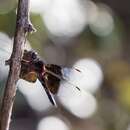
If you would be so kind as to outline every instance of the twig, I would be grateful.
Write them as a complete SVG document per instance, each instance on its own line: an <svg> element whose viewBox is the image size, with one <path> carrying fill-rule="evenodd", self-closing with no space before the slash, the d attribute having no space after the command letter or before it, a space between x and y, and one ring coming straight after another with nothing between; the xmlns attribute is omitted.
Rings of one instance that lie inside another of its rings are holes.
<svg viewBox="0 0 130 130"><path fill-rule="evenodd" d="M14 44L12 53L11 57L8 62L10 66L10 69L8 77L6 84L6 85L3 98L2 100L2 104L0 114L0 130L9 130L9 127L11 119L12 109L16 92L16 84L19 78L20 71L21 65L21 60L23 52L23 47L26 40L26 35L28 32L32 32L34 30L32 25L30 24L29 15L29 1L27 0L19 0L18 5L17 14L16 29L14 39Z"/></svg>

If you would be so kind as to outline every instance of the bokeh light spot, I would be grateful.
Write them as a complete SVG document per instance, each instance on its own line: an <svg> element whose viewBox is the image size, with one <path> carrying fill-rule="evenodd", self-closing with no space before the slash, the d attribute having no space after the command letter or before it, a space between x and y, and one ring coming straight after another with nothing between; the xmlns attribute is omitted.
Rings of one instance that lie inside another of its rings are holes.
<svg viewBox="0 0 130 130"><path fill-rule="evenodd" d="M43 14L43 21L44 21L47 28L50 33L55 36L62 37L60 36L71 37L76 36L78 34L83 30L87 23L86 12L86 10L82 7L81 3L77 0L55 0L52 5L50 9Z"/></svg>
<svg viewBox="0 0 130 130"><path fill-rule="evenodd" d="M9 66L7 66L5 65L5 61L8 60L11 54L12 48L12 40L5 34L1 32L0 33L0 80L2 80L6 78L8 74Z"/></svg>
<svg viewBox="0 0 130 130"><path fill-rule="evenodd" d="M47 96L43 87L39 81L38 79L36 82L37 83L31 83L24 80L20 79L17 84L20 91L25 97L27 100L29 104L34 110L39 111L39 112L48 110L51 106L52 108L52 105L49 100Z"/></svg>
<svg viewBox="0 0 130 130"><path fill-rule="evenodd" d="M64 123L66 122L64 122L60 119L56 117L51 116L49 117L43 118L38 125L38 126L37 130L69 130L69 127Z"/></svg>
<svg viewBox="0 0 130 130"><path fill-rule="evenodd" d="M94 114L95 111L97 107L96 100L94 96L90 93L86 91L82 90L80 90L80 91L72 86L73 87L69 86L71 85L69 84L65 82L66 83L62 83L62 85L60 87L58 94L58 98L61 104L69 111L74 115L80 118L87 118Z"/></svg>
<svg viewBox="0 0 130 130"><path fill-rule="evenodd" d="M113 31L114 27L114 22L111 10L109 9L111 8L107 8L109 7L103 4L99 4L98 6L97 15L95 19L94 18L90 24L90 27L93 33L94 33L98 36L106 36L108 35Z"/></svg>
<svg viewBox="0 0 130 130"><path fill-rule="evenodd" d="M89 59L85 58L87 59L81 59L75 63L73 67L79 69L81 72L72 71L69 75L69 78L70 82L71 82L76 85L80 88L86 89L85 90L93 93L97 91L96 90L100 87L103 80L103 73L101 69L101 67L98 62L97 62L93 59Z"/></svg>

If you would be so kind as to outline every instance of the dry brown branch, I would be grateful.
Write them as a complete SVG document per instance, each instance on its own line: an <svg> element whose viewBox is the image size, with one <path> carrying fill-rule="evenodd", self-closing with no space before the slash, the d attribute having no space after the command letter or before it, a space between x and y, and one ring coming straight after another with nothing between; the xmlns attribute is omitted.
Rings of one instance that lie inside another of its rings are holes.
<svg viewBox="0 0 130 130"><path fill-rule="evenodd" d="M11 119L12 109L15 97L16 91L16 84L19 78L20 71L21 65L21 60L23 52L23 47L26 40L26 34L34 30L31 24L30 23L28 13L29 15L29 1L27 0L19 0L18 5L17 14L16 27L14 39L14 42L12 54L10 60L8 62L10 66L10 69L7 81L5 88L4 95L2 100L2 104L0 114L0 130L9 130L9 127Z"/></svg>

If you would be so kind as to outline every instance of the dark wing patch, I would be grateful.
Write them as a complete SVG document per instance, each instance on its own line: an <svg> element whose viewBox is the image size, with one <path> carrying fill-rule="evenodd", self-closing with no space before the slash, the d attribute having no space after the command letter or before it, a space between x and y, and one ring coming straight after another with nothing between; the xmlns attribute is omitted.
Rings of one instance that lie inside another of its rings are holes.
<svg viewBox="0 0 130 130"><path fill-rule="evenodd" d="M32 69L30 65L22 62L21 65L21 70L19 78L20 76L20 78L25 80L29 82L36 82L37 78L37 73Z"/></svg>
<svg viewBox="0 0 130 130"><path fill-rule="evenodd" d="M51 93L56 94L58 91L60 83L60 79L55 76L50 74L51 73L47 73L46 72L45 77L47 81L47 85ZM45 67L46 70L56 74L57 75L61 77L62 75L61 71L61 67L57 65L51 64L47 64Z"/></svg>
<svg viewBox="0 0 130 130"><path fill-rule="evenodd" d="M37 73L35 72L30 72L28 73L23 75L21 78L29 82L35 83L37 79Z"/></svg>

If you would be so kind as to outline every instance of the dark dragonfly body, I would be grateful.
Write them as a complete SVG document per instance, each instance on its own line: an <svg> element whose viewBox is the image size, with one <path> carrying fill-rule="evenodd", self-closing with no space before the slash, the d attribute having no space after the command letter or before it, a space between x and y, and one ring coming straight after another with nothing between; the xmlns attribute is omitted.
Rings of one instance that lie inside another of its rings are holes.
<svg viewBox="0 0 130 130"><path fill-rule="evenodd" d="M58 91L60 86L76 88L75 89L81 92L81 89L71 82L70 79L71 72L78 72L76 73L79 77L82 74L80 70L76 68L68 68L53 64L46 64L38 55L35 51L31 50L24 50L24 53L21 62L21 69L20 73L19 78L23 79L29 82L35 83L37 79L38 80L39 80L43 87L52 105L56 105L56 103L53 97L53 94L56 95ZM11 53L5 50L2 50L4 53L8 54ZM65 82L65 84L67 83L69 85L64 85Z"/></svg>
<svg viewBox="0 0 130 130"><path fill-rule="evenodd" d="M53 105L56 105L54 100L52 94L56 94L58 90L60 85L60 81L62 78L62 67L57 65L51 64L46 64L38 57L37 53L33 51L29 51L25 50L24 53L21 63L21 69L20 78L21 78L27 81L32 82L36 82L37 78L39 80L44 88L47 95L50 101Z"/></svg>

